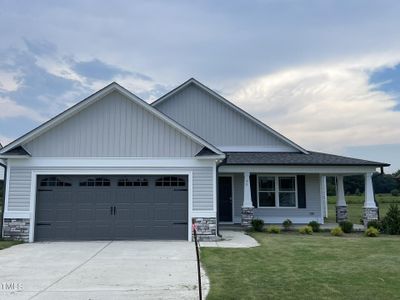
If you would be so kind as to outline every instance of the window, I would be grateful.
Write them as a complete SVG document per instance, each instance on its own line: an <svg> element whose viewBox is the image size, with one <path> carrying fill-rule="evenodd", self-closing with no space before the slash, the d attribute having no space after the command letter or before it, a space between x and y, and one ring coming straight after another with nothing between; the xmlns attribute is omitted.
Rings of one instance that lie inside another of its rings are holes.
<svg viewBox="0 0 400 300"><path fill-rule="evenodd" d="M170 186L174 187L179 186L185 186L185 182L184 179L174 176L164 176L166 177L162 177L156 180L156 186Z"/></svg>
<svg viewBox="0 0 400 300"><path fill-rule="evenodd" d="M105 187L106 186L110 186L110 180L106 178L99 177L97 178L89 178L85 181L80 182L80 186L94 187L95 186L101 186Z"/></svg>
<svg viewBox="0 0 400 300"><path fill-rule="evenodd" d="M71 183L61 179L62 178L54 177L49 177L42 179L40 182L40 186L43 187L56 187L54 186L61 187L68 187L72 185Z"/></svg>
<svg viewBox="0 0 400 300"><path fill-rule="evenodd" d="M296 176L278 176L264 175L262 176L258 176L258 207L297 207Z"/></svg>
<svg viewBox="0 0 400 300"><path fill-rule="evenodd" d="M146 179L141 179L137 178L139 179L119 179L118 182L118 186L132 187L133 186L148 186L148 180Z"/></svg>

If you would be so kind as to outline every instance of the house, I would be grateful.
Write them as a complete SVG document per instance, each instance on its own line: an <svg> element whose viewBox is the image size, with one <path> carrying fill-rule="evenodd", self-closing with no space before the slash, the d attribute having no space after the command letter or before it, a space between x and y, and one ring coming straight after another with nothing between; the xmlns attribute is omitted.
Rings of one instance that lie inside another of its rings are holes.
<svg viewBox="0 0 400 300"><path fill-rule="evenodd" d="M194 79L190 79L150 105L116 83L111 84L1 149L0 156L7 164L5 208L3 219L3 237L30 241L125 239L175 239L192 240L191 223L195 224L202 239L217 239L219 223L238 223L247 227L254 217L261 218L268 223L280 223L289 217L294 223L308 223L311 219L323 224L327 211L325 176L337 176L338 192L337 215L339 220L346 219L347 213L342 176L364 173L366 189L364 217L367 221L377 217L371 174L388 164L308 151L269 127Z"/></svg>
<svg viewBox="0 0 400 300"><path fill-rule="evenodd" d="M1 159L0 160L0 181L3 181L4 179L4 170L5 168L3 166L5 162ZM0 144L0 150L3 147L1 143Z"/></svg>

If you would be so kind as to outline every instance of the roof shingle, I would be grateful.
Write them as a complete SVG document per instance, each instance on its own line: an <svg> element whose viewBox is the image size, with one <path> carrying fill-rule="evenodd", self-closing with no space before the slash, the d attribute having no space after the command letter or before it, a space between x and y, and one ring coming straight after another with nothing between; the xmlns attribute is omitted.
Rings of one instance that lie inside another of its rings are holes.
<svg viewBox="0 0 400 300"><path fill-rule="evenodd" d="M309 151L309 154L306 154L298 152L226 152L227 157L225 161L225 165L310 165L333 166L375 166L377 167L390 166L390 164L365 160L329 154Z"/></svg>

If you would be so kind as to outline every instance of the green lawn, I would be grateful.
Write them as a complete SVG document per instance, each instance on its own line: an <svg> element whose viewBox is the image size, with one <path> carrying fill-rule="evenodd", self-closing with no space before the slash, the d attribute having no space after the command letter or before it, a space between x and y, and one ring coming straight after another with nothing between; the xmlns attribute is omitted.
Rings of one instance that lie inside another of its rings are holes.
<svg viewBox="0 0 400 300"><path fill-rule="evenodd" d="M346 200L348 207L348 213L349 221L356 224L360 224L360 220L362 216L363 210L364 196L358 196L352 195L350 196L346 196ZM377 194L376 198L379 205L380 213L381 218L385 216L389 208L392 203L396 203L400 205L400 197L396 197L386 194ZM328 217L326 220L327 223L336 223L336 211L335 206L336 200L336 196L328 196Z"/></svg>
<svg viewBox="0 0 400 300"><path fill-rule="evenodd" d="M360 299L400 299L400 237L384 236L376 238L368 238L358 234L347 235L346 237L333 237L326 233L321 233L310 236L302 236L296 233L288 233L277 235L263 233L252 234L262 246L248 249L201 248L201 260L211 281L211 288L207 299Z"/></svg>
<svg viewBox="0 0 400 300"><path fill-rule="evenodd" d="M16 241L12 241L0 240L0 250L2 250L10 247L21 243L22 242Z"/></svg>

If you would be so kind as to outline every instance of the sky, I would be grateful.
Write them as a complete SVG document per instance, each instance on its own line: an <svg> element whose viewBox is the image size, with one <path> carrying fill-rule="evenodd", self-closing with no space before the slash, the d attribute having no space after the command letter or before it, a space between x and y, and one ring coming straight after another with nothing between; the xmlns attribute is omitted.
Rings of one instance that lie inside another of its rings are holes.
<svg viewBox="0 0 400 300"><path fill-rule="evenodd" d="M11 1L0 0L0 143L6 144L113 81L117 82L146 101L151 102L188 79L194 77L306 149L376 160L391 163L390 172L400 169L400 34L399 1L314 1L310 0L274 1L221 1L217 0L201 1Z"/></svg>

